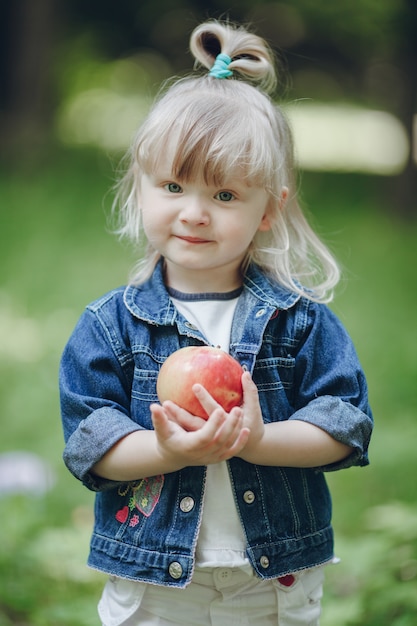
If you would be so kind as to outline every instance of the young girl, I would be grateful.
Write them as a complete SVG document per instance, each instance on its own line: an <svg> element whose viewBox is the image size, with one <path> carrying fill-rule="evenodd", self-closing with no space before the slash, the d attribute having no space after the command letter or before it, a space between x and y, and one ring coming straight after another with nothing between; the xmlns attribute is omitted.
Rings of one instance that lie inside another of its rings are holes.
<svg viewBox="0 0 417 626"><path fill-rule="evenodd" d="M62 412L66 443L64 459L71 472L97 495L89 565L110 575L98 608L104 626L129 625L318 625L324 565L334 560L330 497L323 472L368 463L367 452L372 426L365 379L352 344L344 328L326 305L339 276L332 256L309 227L297 203L291 135L283 115L266 93L276 85L272 56L263 39L228 24L209 22L194 30L190 48L198 63L210 71L174 82L158 100L133 141L129 166L120 190L120 233L148 247L128 287L114 290L86 308L64 351L61 368ZM244 404L227 414L200 384L193 391L210 416L206 422L169 401L158 404L155 385L161 365L170 354L186 345L219 345L243 365Z"/></svg>

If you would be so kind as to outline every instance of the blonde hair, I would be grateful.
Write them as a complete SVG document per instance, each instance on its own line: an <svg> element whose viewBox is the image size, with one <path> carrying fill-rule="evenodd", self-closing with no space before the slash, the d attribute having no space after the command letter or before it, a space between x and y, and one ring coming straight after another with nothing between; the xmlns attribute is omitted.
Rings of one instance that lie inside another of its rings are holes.
<svg viewBox="0 0 417 626"><path fill-rule="evenodd" d="M172 174L178 182L186 182L200 177L207 183L221 185L227 174L239 168L243 170L247 184L264 188L270 196L271 231L257 233L247 253L244 270L252 261L288 289L315 301L329 302L339 278L339 270L334 258L309 225L298 203L297 196L292 134L282 110L273 103L269 95L277 84L273 54L264 40L242 28L215 21L209 21L197 27L191 35L190 48L197 65L210 69L219 53L227 54L232 60L228 68L234 72L231 79L216 79L206 72L175 80L161 92L149 114L139 129L128 154L128 168L120 182L114 206L119 208L117 233L140 245L146 243L141 225L141 213L138 196L141 174L155 173L160 158L167 153L167 146L173 149ZM159 253L148 244L146 251L132 273L132 283L139 284L149 277L160 257ZM283 201L286 187L289 196Z"/></svg>

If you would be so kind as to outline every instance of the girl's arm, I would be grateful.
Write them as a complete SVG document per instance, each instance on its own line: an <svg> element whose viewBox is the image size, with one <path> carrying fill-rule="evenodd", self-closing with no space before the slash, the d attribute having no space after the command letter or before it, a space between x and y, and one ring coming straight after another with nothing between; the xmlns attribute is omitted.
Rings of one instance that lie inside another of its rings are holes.
<svg viewBox="0 0 417 626"><path fill-rule="evenodd" d="M243 412L238 408L227 414L216 406L208 419L199 430L188 432L170 419L164 407L154 404L151 408L154 431L143 430L134 432L119 440L92 468L94 474L110 480L127 482L149 476L168 473L179 470L187 466L198 466L216 463L238 455L245 446L249 436L249 430L243 427Z"/></svg>
<svg viewBox="0 0 417 626"><path fill-rule="evenodd" d="M244 404L241 410L243 415L243 424L250 432L245 445L236 456L253 464L288 467L319 467L328 465L338 462L351 454L352 448L337 440L320 428L307 422L294 419L264 424L260 407L257 387L253 382L249 372L245 372L242 377L242 382L244 393ZM186 412L170 404L168 410L171 414L171 418L181 422L185 428L195 428L202 424L199 418L187 416ZM218 404L202 386L195 384L194 391L200 402L208 413L219 409Z"/></svg>
<svg viewBox="0 0 417 626"><path fill-rule="evenodd" d="M266 465L293 467L321 467L333 464L349 456L352 452L353 448L335 439L328 433L322 429L308 422L294 419L264 424L259 403L257 386L253 383L249 373L245 373L241 379L244 386L245 400L244 410L248 417L245 422L250 425L251 433L246 446L239 455L243 459L251 463Z"/></svg>
<svg viewBox="0 0 417 626"><path fill-rule="evenodd" d="M353 449L331 437L327 432L312 424L294 419L281 422L277 422L264 425L264 434L257 440L253 440L238 456L247 461L256 464L289 467L302 467L306 468L321 467L333 464L346 458L352 453Z"/></svg>

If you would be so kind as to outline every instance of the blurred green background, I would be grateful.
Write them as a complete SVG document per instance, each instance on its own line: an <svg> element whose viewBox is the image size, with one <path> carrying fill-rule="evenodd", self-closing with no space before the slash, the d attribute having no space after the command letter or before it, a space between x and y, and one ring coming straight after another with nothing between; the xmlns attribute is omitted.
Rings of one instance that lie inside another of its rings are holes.
<svg viewBox="0 0 417 626"><path fill-rule="evenodd" d="M118 161L163 79L192 69L186 45L193 26L210 16L252 23L258 33L268 39L281 61L280 99L294 127L303 201L314 225L341 261L345 274L332 306L351 333L367 375L376 427L370 450L371 466L328 475L333 495L337 553L342 563L328 569L322 624L326 626L415 626L417 618L417 329L416 317L417 199L415 124L417 88L417 6L413 0L322 0L262 1L132 0L61 0L18 0L2 3L0 31L0 218L0 626L92 626L99 623L95 609L105 577L85 567L92 521L93 496L70 476L61 461L63 443L59 414L57 371L61 351L85 304L126 280L136 252L120 244L110 233L109 214Z"/></svg>

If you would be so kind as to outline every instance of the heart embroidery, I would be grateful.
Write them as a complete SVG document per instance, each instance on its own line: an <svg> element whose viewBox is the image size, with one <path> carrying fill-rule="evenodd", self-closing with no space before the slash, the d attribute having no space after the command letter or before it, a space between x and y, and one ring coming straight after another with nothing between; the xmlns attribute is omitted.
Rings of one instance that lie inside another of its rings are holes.
<svg viewBox="0 0 417 626"><path fill-rule="evenodd" d="M129 514L129 508L128 506L124 506L123 508L118 511L117 512L115 517L118 522L122 523L126 522L127 519Z"/></svg>

